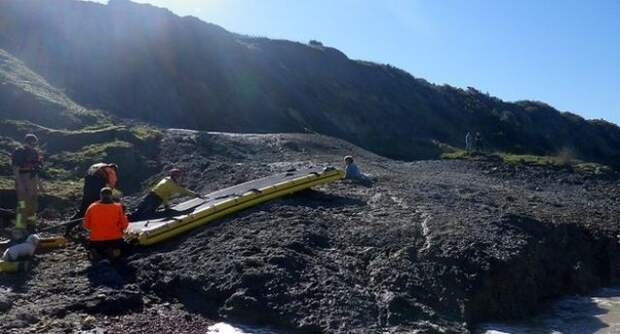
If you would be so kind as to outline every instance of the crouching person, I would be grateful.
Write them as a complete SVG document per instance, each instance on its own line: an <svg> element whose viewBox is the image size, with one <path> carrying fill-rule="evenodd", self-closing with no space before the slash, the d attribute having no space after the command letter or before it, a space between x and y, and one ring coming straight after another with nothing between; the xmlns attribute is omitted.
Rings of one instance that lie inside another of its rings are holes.
<svg viewBox="0 0 620 334"><path fill-rule="evenodd" d="M115 260L120 257L124 246L123 235L125 230L128 226L128 219L121 204L113 201L113 192L111 188L106 187L100 190L100 200L90 205L86 212L83 225L89 233L89 248L90 252L89 257L92 261L97 261L101 259Z"/></svg>
<svg viewBox="0 0 620 334"><path fill-rule="evenodd" d="M183 172L178 169L172 169L167 177L163 178L160 182L156 184L145 198L138 205L136 210L130 214L129 219L132 222L148 219L154 219L157 215L157 209L163 204L165 208L169 208L169 200L176 195L181 195L202 198L200 194L191 191L182 186L183 178Z"/></svg>

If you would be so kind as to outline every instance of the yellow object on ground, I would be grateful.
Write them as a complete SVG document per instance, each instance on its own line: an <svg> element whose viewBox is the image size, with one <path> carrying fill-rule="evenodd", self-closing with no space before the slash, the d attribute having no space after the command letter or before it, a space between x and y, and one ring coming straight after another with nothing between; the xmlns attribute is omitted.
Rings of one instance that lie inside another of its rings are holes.
<svg viewBox="0 0 620 334"><path fill-rule="evenodd" d="M30 267L30 262L26 261L8 261L0 260L0 273L12 273L28 271Z"/></svg>
<svg viewBox="0 0 620 334"><path fill-rule="evenodd" d="M151 245L171 238L225 216L276 198L310 188L314 186L331 182L342 179L345 174L340 170L329 168L313 168L297 171L291 171L252 181L228 188L206 195L204 201L199 205L192 208L190 213L180 213L172 217L132 223L126 231L126 240L142 245ZM183 202L177 207L188 207ZM196 200L192 200L185 203L196 202Z"/></svg>
<svg viewBox="0 0 620 334"><path fill-rule="evenodd" d="M197 194L189 190L178 184L170 177L164 177L151 191L156 194L162 201L163 205L167 205L169 200L174 194L178 194L192 196L196 196Z"/></svg>
<svg viewBox="0 0 620 334"><path fill-rule="evenodd" d="M67 240L62 236L55 236L57 237L52 237L44 238L40 239L37 249L40 250L51 250L56 249L63 248L67 245Z"/></svg>

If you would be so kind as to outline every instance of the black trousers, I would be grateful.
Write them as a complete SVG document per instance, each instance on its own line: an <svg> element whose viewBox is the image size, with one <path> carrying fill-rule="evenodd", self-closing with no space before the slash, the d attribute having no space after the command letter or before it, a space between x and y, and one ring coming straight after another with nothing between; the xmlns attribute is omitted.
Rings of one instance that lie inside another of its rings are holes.
<svg viewBox="0 0 620 334"><path fill-rule="evenodd" d="M126 243L121 239L116 240L96 241L89 241L88 247L90 251L90 259L96 261L102 259L106 259L113 260L117 259L122 255L125 250Z"/></svg>
<svg viewBox="0 0 620 334"><path fill-rule="evenodd" d="M89 206L100 199L100 190L106 186L105 180L103 177L96 175L87 175L84 180L83 195L81 204L78 213L71 219L83 218Z"/></svg>
<svg viewBox="0 0 620 334"><path fill-rule="evenodd" d="M105 179L98 175L87 175L84 180L83 195L81 203L79 209L69 220L77 220L84 217L87 210L89 206L100 199L100 190L106 186ZM81 224L81 221L77 221L70 224L65 227L65 235L69 235L77 226Z"/></svg>
<svg viewBox="0 0 620 334"><path fill-rule="evenodd" d="M155 218L156 216L156 210L160 207L163 202L163 200L153 192L150 192L140 203L135 211L128 216L129 221L133 222L138 221Z"/></svg>

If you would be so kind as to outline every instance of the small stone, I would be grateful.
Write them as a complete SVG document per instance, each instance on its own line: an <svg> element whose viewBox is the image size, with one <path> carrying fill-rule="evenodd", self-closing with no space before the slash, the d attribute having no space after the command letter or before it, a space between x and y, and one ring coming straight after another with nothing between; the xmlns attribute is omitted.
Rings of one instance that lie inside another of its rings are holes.
<svg viewBox="0 0 620 334"><path fill-rule="evenodd" d="M0 313L4 313L11 309L13 305L13 301L11 300L9 296L0 296Z"/></svg>
<svg viewBox="0 0 620 334"><path fill-rule="evenodd" d="M96 322L96 318L93 316L89 315L82 320L82 328L86 329L90 329L93 328Z"/></svg>

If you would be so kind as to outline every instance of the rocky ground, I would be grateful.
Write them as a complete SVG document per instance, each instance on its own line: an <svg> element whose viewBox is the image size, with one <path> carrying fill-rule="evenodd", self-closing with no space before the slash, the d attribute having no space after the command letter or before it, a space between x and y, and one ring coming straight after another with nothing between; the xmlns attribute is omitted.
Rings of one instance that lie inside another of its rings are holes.
<svg viewBox="0 0 620 334"><path fill-rule="evenodd" d="M271 327L282 333L467 333L479 320L516 318L529 315L548 299L569 293L585 292L599 286L617 283L620 278L618 239L620 182L616 174L595 175L581 174L566 170L510 165L482 157L473 161L428 161L408 163L388 160L332 138L310 135L235 135L169 130L161 143L160 167L178 166L186 170L189 187L206 192L295 167L311 165L340 165L343 154L356 155L360 168L378 179L371 187L342 181L263 204L154 247L134 249L123 265L90 264L81 245L72 243L68 248L37 256L32 272L16 275L0 274L0 332L17 333L129 332L134 333L206 333L206 327L215 320ZM139 194L126 200L133 205Z"/></svg>

